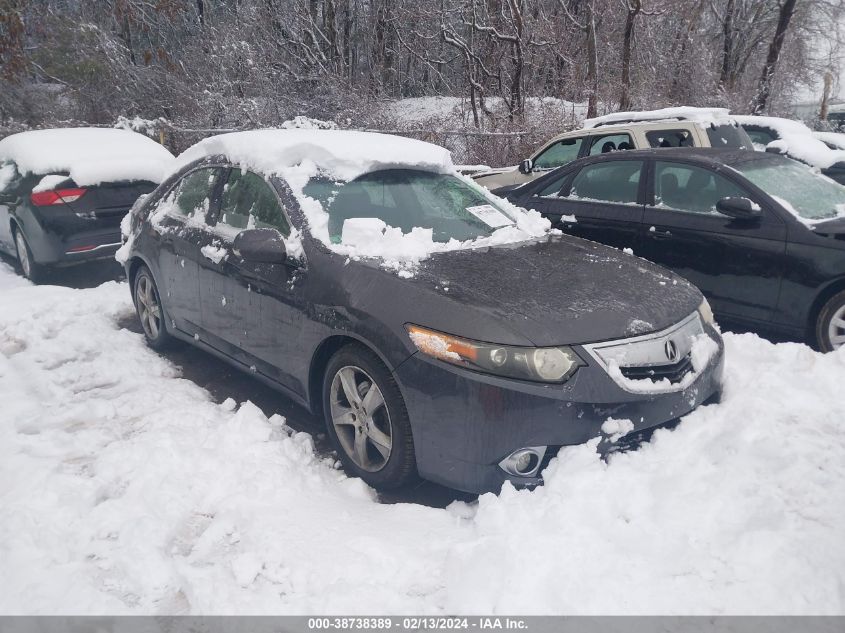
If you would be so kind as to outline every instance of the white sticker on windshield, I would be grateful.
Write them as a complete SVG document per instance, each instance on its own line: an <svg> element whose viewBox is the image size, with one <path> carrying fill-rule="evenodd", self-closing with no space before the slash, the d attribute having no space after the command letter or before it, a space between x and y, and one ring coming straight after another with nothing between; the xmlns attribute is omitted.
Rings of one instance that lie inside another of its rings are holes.
<svg viewBox="0 0 845 633"><path fill-rule="evenodd" d="M514 224L513 220L491 205L486 204L476 206L466 207L466 210L478 218L490 227L496 228Z"/></svg>

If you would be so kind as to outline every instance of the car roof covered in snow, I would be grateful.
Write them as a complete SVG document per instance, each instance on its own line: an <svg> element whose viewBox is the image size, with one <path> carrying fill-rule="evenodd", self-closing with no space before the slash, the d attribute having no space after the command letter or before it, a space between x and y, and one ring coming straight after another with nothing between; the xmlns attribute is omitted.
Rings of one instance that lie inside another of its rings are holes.
<svg viewBox="0 0 845 633"><path fill-rule="evenodd" d="M692 121L703 125L732 123L734 119L726 108L704 108L685 106L675 107L644 111L630 111L613 113L584 120L583 128L592 128L601 126L628 123L641 123L674 120Z"/></svg>
<svg viewBox="0 0 845 633"><path fill-rule="evenodd" d="M304 165L311 167L303 171L327 173L340 180L350 180L358 176L378 169L409 168L446 173L454 171L449 151L442 147L418 140L380 133L339 130L285 129L264 129L223 134L205 139L189 148L177 158L176 170L203 157L222 156L232 163L269 175L281 174L288 168Z"/></svg>
<svg viewBox="0 0 845 633"><path fill-rule="evenodd" d="M0 162L13 161L21 174L47 175L56 173L67 174L80 186L93 186L104 182L141 181L161 182L172 166L174 157L166 148L148 137L131 131L107 128L59 128L21 132L0 140Z"/></svg>

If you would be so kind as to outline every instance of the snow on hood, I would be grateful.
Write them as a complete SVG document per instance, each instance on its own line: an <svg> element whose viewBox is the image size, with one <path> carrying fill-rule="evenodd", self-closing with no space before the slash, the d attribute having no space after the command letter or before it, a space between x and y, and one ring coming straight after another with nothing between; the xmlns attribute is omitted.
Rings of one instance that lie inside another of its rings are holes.
<svg viewBox="0 0 845 633"><path fill-rule="evenodd" d="M618 112L584 120L583 128L592 128L600 125L634 121L639 122L652 122L673 119L679 119L707 125L712 123L721 124L733 122L737 118L730 115L728 110L724 108L702 108L686 106L679 106L654 110Z"/></svg>
<svg viewBox="0 0 845 633"><path fill-rule="evenodd" d="M834 145L837 149L841 149L845 150L845 134L837 132L816 132L812 132L813 137L825 143Z"/></svg>
<svg viewBox="0 0 845 633"><path fill-rule="evenodd" d="M64 128L21 132L0 140L0 161L10 160L15 162L20 173L45 175L56 173L68 173L78 186L91 186L106 182L129 181L148 181L160 183L173 162L174 157L166 148L146 136L131 131L105 128Z"/></svg>
<svg viewBox="0 0 845 633"><path fill-rule="evenodd" d="M732 117L741 125L753 125L763 127L776 133L779 139L771 142L766 146L785 152L791 157L799 160L819 169L826 169L839 162L845 161L845 150L832 150L814 135L813 131L802 122L783 118L746 115Z"/></svg>
<svg viewBox="0 0 845 633"><path fill-rule="evenodd" d="M380 258L384 266L406 277L412 276L417 264L435 252L491 246L524 241L542 236L551 228L550 222L536 212L526 212L496 197L469 178L459 174L453 164L448 149L429 143L387 134L342 130L300 129L275 129L231 133L208 138L191 147L176 159L176 169L207 156L223 155L233 163L260 173L279 176L288 183L303 212L312 236L334 252L354 259ZM347 182L372 171L395 168L414 169L451 175L462 180L508 214L513 222L487 237L465 242L454 240L444 243L434 241L431 229L416 228L407 234L376 219L349 226L349 243L333 244L328 231L329 215L320 202L304 193L304 187L317 175L327 176L340 182Z"/></svg>

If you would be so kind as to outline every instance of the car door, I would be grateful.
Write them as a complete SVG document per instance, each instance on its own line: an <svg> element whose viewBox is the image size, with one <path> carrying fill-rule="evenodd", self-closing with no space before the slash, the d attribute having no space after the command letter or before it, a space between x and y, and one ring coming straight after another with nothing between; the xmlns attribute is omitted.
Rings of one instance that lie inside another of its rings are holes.
<svg viewBox="0 0 845 633"><path fill-rule="evenodd" d="M531 198L520 203L543 214L567 233L620 248L634 248L641 225L645 192L644 161L618 159L588 164L576 172L550 182L536 192ZM566 216L575 216L575 222L568 221Z"/></svg>
<svg viewBox="0 0 845 633"><path fill-rule="evenodd" d="M228 170L221 192L219 208L210 221L206 231L199 268L202 320L210 344L226 354L248 365L255 371L301 394L302 388L295 376L301 373L294 369L306 361L298 344L305 316L302 289L303 266L292 258L287 264L261 264L244 261L233 250L232 245L236 236L243 230L257 228L273 228L285 237L290 235L290 224L280 199L272 185L258 174L236 168Z"/></svg>
<svg viewBox="0 0 845 633"><path fill-rule="evenodd" d="M151 215L151 225L158 236L159 244L157 264L161 278L157 280L165 295L162 299L167 309L168 316L176 328L192 336L198 336L202 328L199 286L199 263L203 241L202 227L215 199L222 171L221 167L201 167L186 174L158 203Z"/></svg>
<svg viewBox="0 0 845 633"><path fill-rule="evenodd" d="M656 159L650 172L650 188L643 218L643 232L634 253L673 270L695 284L705 295L718 315L732 319L755 322L769 320L779 296L785 250L786 228L782 220L728 172L709 165L696 165ZM723 197L746 197L761 206L763 214L758 220L736 220L716 211L716 203Z"/></svg>

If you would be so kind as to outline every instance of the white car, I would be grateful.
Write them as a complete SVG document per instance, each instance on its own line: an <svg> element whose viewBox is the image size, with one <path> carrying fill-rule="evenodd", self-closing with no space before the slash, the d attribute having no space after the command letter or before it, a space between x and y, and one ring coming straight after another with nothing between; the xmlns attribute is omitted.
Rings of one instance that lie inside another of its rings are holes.
<svg viewBox="0 0 845 633"><path fill-rule="evenodd" d="M562 134L550 140L530 157L516 166L490 170L472 174L476 182L492 189L525 183L581 157L622 150L667 147L695 147L752 148L751 140L729 114L727 109L711 108L675 107L658 110L637 112L621 112L585 120L583 128Z"/></svg>

